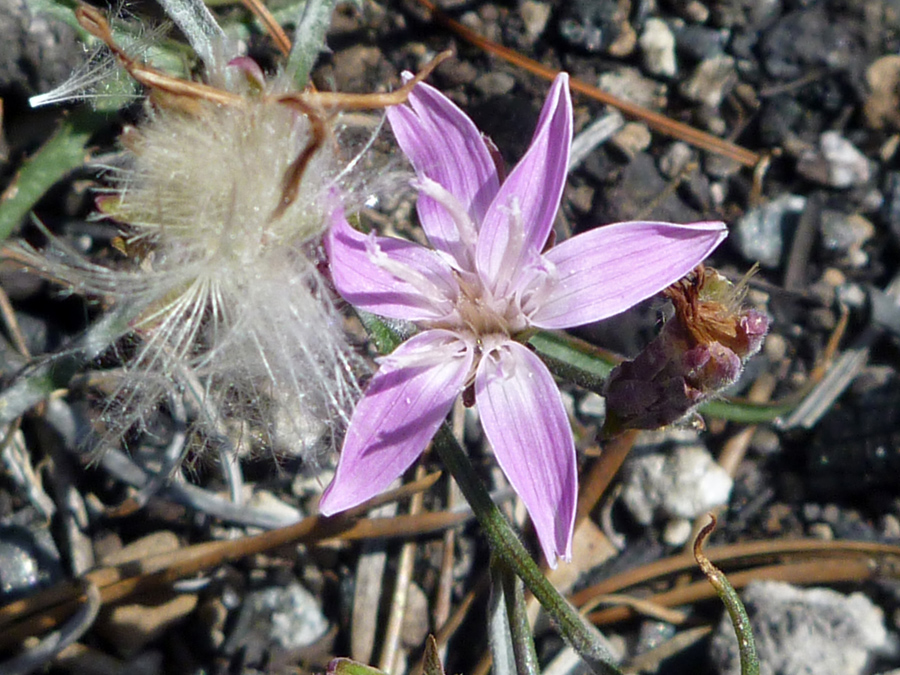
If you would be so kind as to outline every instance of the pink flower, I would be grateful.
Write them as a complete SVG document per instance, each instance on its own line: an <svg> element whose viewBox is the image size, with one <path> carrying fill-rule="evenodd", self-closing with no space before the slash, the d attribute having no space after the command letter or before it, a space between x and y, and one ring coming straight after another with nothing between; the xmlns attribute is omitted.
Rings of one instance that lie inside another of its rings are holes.
<svg viewBox="0 0 900 675"><path fill-rule="evenodd" d="M555 79L528 151L502 184L486 142L470 119L434 88L420 83L409 97L409 105L391 107L387 114L398 142L417 173L419 219L433 249L403 240L361 234L350 227L341 211L336 212L327 238L334 284L343 297L358 308L382 316L414 322L421 330L384 359L352 416L334 480L324 493L319 510L327 515L348 509L383 491L416 460L464 389L472 386L483 427L501 468L527 507L548 562L555 567L557 557L570 558L577 491L577 467L573 436L557 385L539 358L515 338L525 338L529 329L559 329L593 322L623 311L681 278L705 258L726 236L725 224L709 222L685 226L650 222L623 223L599 228L573 238L541 254L549 238L565 182L572 135L572 110L566 74Z"/></svg>

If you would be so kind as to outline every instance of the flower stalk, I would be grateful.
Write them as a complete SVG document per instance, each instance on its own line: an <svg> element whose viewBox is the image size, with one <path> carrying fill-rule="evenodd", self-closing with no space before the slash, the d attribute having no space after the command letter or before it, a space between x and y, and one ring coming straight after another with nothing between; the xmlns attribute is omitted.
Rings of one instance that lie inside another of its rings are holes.
<svg viewBox="0 0 900 675"><path fill-rule="evenodd" d="M603 644L603 637L594 627L590 625L544 576L506 518L493 501L466 454L454 437L448 425L443 423L435 437L433 446L461 489L491 546L493 553L520 578L550 616L564 639L596 673L604 675L620 674L612 654Z"/></svg>

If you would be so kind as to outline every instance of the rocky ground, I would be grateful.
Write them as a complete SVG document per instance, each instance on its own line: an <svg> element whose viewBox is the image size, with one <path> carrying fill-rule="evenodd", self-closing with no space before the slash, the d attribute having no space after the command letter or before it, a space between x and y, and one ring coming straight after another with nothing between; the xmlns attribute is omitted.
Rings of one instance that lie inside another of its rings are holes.
<svg viewBox="0 0 900 675"><path fill-rule="evenodd" d="M900 594L896 579L900 523L900 385L898 375L900 216L900 3L893 0L589 0L443 4L448 16L477 34L641 107L719 137L758 155L756 164L702 149L639 116L624 117L584 94L574 94L578 163L572 169L558 226L560 237L619 220L727 221L731 236L709 263L737 281L758 262L746 300L771 316L771 335L730 396L756 401L753 407L726 400L697 424L640 435L621 472L593 510L590 525L579 530L575 562L553 578L601 627L632 672L739 673L733 635L710 591L680 592L694 572L689 562L660 572L653 563L681 553L710 509L721 519L710 550L726 545L722 565L741 589L758 634L764 673L882 674L900 670ZM240 559L209 563L184 580L104 605L95 623L53 666L60 672L317 672L338 654L400 672L414 672L428 632L438 634L447 672L485 673L488 547L472 522L443 534L271 548ZM75 372L69 385L6 428L0 484L0 605L105 565L208 541L232 541L310 513L322 482L289 457L247 456L239 468L254 497L243 517L232 517L221 466L201 462L133 508L123 508L173 434L164 414L155 433L133 439L132 456L112 450L96 463L86 463L74 430L96 413L102 388L88 384L91 374L115 366L109 353ZM455 52L429 79L471 115L511 167L528 144L548 82L465 40L413 1L339 6L313 80L319 88L362 93L397 88L402 70L417 71L442 49ZM0 170L8 201L18 172L61 120L59 110L30 111L25 100L62 80L83 55L73 36L47 19L26 19L19 2L0 1L0 90L4 107ZM73 297L6 261L2 384L9 392L33 359L62 350L101 316L102 299ZM72 171L37 203L34 211L58 237L99 260L110 254L116 232L108 223L88 221L96 169ZM631 357L653 336L666 309L658 299L604 324L579 330L579 338ZM602 445L596 436L605 412L601 396L567 385L586 477ZM522 522L472 420L460 410L455 425L517 522ZM582 673L547 622L538 622L538 650L546 670ZM638 617L597 596L626 591L670 608ZM95 131L93 157L112 152L121 121L140 117L140 103ZM382 223L403 225L410 195L383 195ZM433 510L451 510L461 498L442 481L427 498ZM275 58L269 42L257 34L250 47L263 61ZM10 236L38 240L34 226L24 220ZM391 153L389 132L382 132L375 149Z"/></svg>

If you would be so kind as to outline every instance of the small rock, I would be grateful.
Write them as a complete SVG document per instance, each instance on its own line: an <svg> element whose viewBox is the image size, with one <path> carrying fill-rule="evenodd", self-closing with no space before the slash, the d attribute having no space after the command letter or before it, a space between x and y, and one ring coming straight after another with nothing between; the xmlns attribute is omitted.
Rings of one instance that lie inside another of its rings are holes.
<svg viewBox="0 0 900 675"><path fill-rule="evenodd" d="M478 70L471 62L456 58L457 59L447 59L439 65L436 71L440 78L443 86L452 88L458 86L471 84L478 76Z"/></svg>
<svg viewBox="0 0 900 675"><path fill-rule="evenodd" d="M720 179L728 178L740 172L744 167L735 160L716 153L706 153L704 156L703 167L706 174L713 178Z"/></svg>
<svg viewBox="0 0 900 675"><path fill-rule="evenodd" d="M535 0L524 0L520 6L519 11L524 24L526 37L529 43L535 42L545 31L551 12L551 5L545 2L539 2Z"/></svg>
<svg viewBox="0 0 900 675"><path fill-rule="evenodd" d="M864 54L860 38L854 34L853 22L834 20L823 3L816 3L808 8L786 13L765 32L759 43L758 52L764 67L771 76L785 80L794 80L817 68L826 68L830 71L850 70Z"/></svg>
<svg viewBox="0 0 900 675"><path fill-rule="evenodd" d="M659 171L667 178L672 179L679 175L686 167L693 157L693 152L690 146L686 143L682 141L677 141L672 143L659 159Z"/></svg>
<svg viewBox="0 0 900 675"><path fill-rule="evenodd" d="M705 60L700 63L689 78L681 84L680 91L687 99L701 104L710 108L717 108L729 90L737 81L737 74L735 68L735 61L732 57L725 55L720 55Z"/></svg>
<svg viewBox="0 0 900 675"><path fill-rule="evenodd" d="M674 36L678 55L693 62L698 62L721 55L730 35L730 30L717 29L695 24L686 24L676 29Z"/></svg>
<svg viewBox="0 0 900 675"><path fill-rule="evenodd" d="M0 525L0 603L5 603L45 587L62 578L63 574L58 553L49 530L34 523L28 528L18 525Z"/></svg>
<svg viewBox="0 0 900 675"><path fill-rule="evenodd" d="M808 533L810 537L824 541L830 541L834 540L834 533L831 527L825 523L814 523L808 527Z"/></svg>
<svg viewBox="0 0 900 675"><path fill-rule="evenodd" d="M890 653L892 642L885 626L883 612L861 593L846 595L824 588L798 589L782 582L754 581L740 595L750 617L763 675L861 675L873 657ZM724 675L736 675L741 672L739 655L733 627L726 612L711 642L710 655L715 665L715 671Z"/></svg>
<svg viewBox="0 0 900 675"><path fill-rule="evenodd" d="M605 399L598 394L591 392L584 396L579 405L579 410L582 415L599 418L605 417L606 412Z"/></svg>
<svg viewBox="0 0 900 675"><path fill-rule="evenodd" d="M381 69L387 65L380 49L372 46L358 44L337 52L333 56L334 67L329 74L334 78L334 82L328 84L343 92L360 92L369 90L372 74L378 76Z"/></svg>
<svg viewBox="0 0 900 675"><path fill-rule="evenodd" d="M758 261L762 267L777 268L780 264L783 254L784 238L784 230L794 227L806 204L806 198L798 195L785 194L744 214L736 224L733 242L741 254L749 261L754 262Z"/></svg>
<svg viewBox="0 0 900 675"><path fill-rule="evenodd" d="M868 94L864 106L864 113L869 127L878 130L888 127L896 128L900 126L900 55L888 55L878 59L869 66L866 72L866 79L868 86Z"/></svg>
<svg viewBox="0 0 900 675"><path fill-rule="evenodd" d="M705 3L698 0L678 0L673 3L673 10L686 20L699 24L705 23L709 17L709 9Z"/></svg>
<svg viewBox="0 0 900 675"><path fill-rule="evenodd" d="M663 77L674 77L677 71L677 66L675 54L675 38L671 30L666 22L656 18L650 18L646 22L639 41L642 57L642 62L645 69L652 74Z"/></svg>
<svg viewBox="0 0 900 675"><path fill-rule="evenodd" d="M279 586L253 591L246 596L245 601L257 619L253 622L267 624L267 634L270 640L286 651L300 649L311 645L324 636L328 629L329 625L320 608L317 599L299 583L293 582L285 586Z"/></svg>
<svg viewBox="0 0 900 675"><path fill-rule="evenodd" d="M775 362L780 361L786 357L788 348L786 340L780 335L776 333L770 333L766 338L762 349L763 353L770 361Z"/></svg>
<svg viewBox="0 0 900 675"><path fill-rule="evenodd" d="M781 444L778 434L772 430L766 427L758 427L754 432L750 442L750 448L756 453L761 456L767 456L772 455L780 450Z"/></svg>
<svg viewBox="0 0 900 675"><path fill-rule="evenodd" d="M615 147L629 158L633 158L639 153L647 149L652 141L652 137L649 130L645 124L637 122L628 122L612 136L611 141Z"/></svg>
<svg viewBox="0 0 900 675"><path fill-rule="evenodd" d="M401 633L404 646L408 649L412 649L422 644L428 635L430 626L429 621L429 603L426 595L419 585L411 583L408 589L407 601Z"/></svg>
<svg viewBox="0 0 900 675"><path fill-rule="evenodd" d="M691 520L681 518L677 518L667 522L663 530L662 537L665 544L671 547L681 547L687 542L691 535L692 529L692 524Z"/></svg>
<svg viewBox="0 0 900 675"><path fill-rule="evenodd" d="M72 73L73 64L85 62L84 50L76 39L75 31L62 21L52 19L50 14L36 11L30 3L18 0L0 2L0 40L4 46L0 51L0 89L8 91L14 89L29 95L44 92L60 84Z"/></svg>
<svg viewBox="0 0 900 675"><path fill-rule="evenodd" d="M508 73L497 71L492 71L482 75L475 80L474 85L479 92L486 97L498 96L502 96L512 91L516 82L514 77Z"/></svg>
<svg viewBox="0 0 900 675"><path fill-rule="evenodd" d="M633 653L641 654L652 649L659 647L664 643L673 638L677 631L675 626L667 622L651 620L646 620L641 623L639 630L637 644Z"/></svg>
<svg viewBox="0 0 900 675"><path fill-rule="evenodd" d="M655 517L693 519L715 507L725 504L729 498L733 482L731 478L714 460L706 449L699 445L687 445L678 447L670 454L654 453L638 457L629 462L622 497L623 501L637 521L645 525L652 523Z"/></svg>
<svg viewBox="0 0 900 675"><path fill-rule="evenodd" d="M858 268L865 266L868 262L868 257L861 249L875 234L875 227L869 220L859 214L852 214L848 215L838 211L827 209L821 213L821 230L823 247L840 255L851 267Z"/></svg>
<svg viewBox="0 0 900 675"><path fill-rule="evenodd" d="M595 53L607 52L615 56L626 56L631 50L623 51L629 41L633 50L635 39L634 30L627 21L632 6L630 0L574 0L563 5L563 9L558 26L560 35L573 46Z"/></svg>
<svg viewBox="0 0 900 675"><path fill-rule="evenodd" d="M798 172L806 178L821 184L837 188L847 188L866 183L870 177L870 164L868 159L848 140L835 131L827 131L820 136L818 149L805 151L800 157L797 166Z"/></svg>
<svg viewBox="0 0 900 675"><path fill-rule="evenodd" d="M659 110L665 107L667 103L667 89L666 85L643 76L638 69L627 66L605 72L598 77L598 84L601 89L620 98L653 110Z"/></svg>

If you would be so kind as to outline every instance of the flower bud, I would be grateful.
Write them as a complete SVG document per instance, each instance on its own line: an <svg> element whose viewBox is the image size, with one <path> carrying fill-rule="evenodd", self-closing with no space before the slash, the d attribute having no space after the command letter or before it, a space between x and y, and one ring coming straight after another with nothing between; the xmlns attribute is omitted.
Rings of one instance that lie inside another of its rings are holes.
<svg viewBox="0 0 900 675"><path fill-rule="evenodd" d="M667 289L665 293L673 302L675 313L659 334L634 360L622 363L615 368L605 386L607 413L604 434L614 434L626 429L653 429L673 423L686 415L702 402L713 397L738 379L747 360L760 349L769 325L766 315L754 309L745 309L741 307L746 291L746 278L736 286L713 269L700 266L690 275Z"/></svg>

